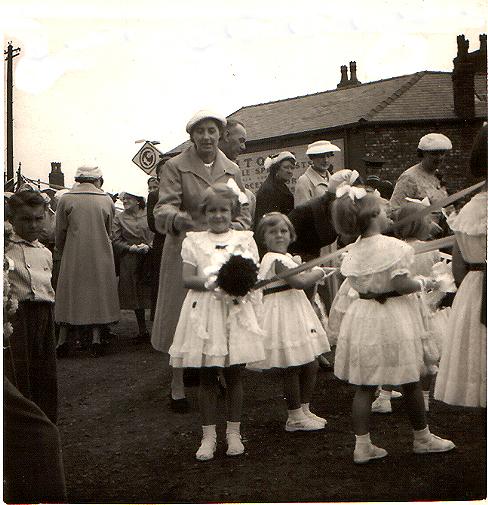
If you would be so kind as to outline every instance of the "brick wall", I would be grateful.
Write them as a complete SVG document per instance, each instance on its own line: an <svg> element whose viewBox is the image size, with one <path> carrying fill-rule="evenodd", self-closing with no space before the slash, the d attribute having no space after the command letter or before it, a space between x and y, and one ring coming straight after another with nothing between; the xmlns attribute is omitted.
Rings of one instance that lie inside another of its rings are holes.
<svg viewBox="0 0 488 505"><path fill-rule="evenodd" d="M446 154L443 170L443 179L449 192L452 193L473 183L473 180L469 173L469 164L470 152L474 138L481 125L481 121L466 123L442 123L426 125L413 125L369 126L364 129L364 144L366 152L376 156L382 156L386 162L380 170L370 170L364 175L369 175L373 173L394 183L402 172L419 161L417 154L417 147L419 139L424 135L431 132L442 133L450 139L453 145L453 150Z"/></svg>

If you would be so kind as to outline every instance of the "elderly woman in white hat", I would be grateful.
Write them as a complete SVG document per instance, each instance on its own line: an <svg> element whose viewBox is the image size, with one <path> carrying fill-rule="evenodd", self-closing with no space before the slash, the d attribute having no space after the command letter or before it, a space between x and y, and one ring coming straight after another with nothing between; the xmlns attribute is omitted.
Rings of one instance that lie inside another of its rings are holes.
<svg viewBox="0 0 488 505"><path fill-rule="evenodd" d="M391 197L390 203L393 208L397 208L403 204L407 198L422 200L427 197L431 204L444 198L447 196L447 192L438 176L438 172L443 165L446 153L452 149L452 144L449 138L442 134L438 133L429 133L420 139L417 150L420 162L404 171L398 179Z"/></svg>
<svg viewBox="0 0 488 505"><path fill-rule="evenodd" d="M118 197L123 202L124 211L115 214L112 239L115 253L119 260L119 281L118 288L120 309L134 310L138 326L138 335L135 341L142 342L149 341L150 336L146 326L145 309L151 309L151 288L148 274L150 266L148 254L151 250L153 235L148 226L144 197L133 193L121 192Z"/></svg>
<svg viewBox="0 0 488 505"><path fill-rule="evenodd" d="M182 271L181 245L187 231L197 231L206 229L206 224L200 210L200 205L204 191L213 184L234 179L240 189L244 191L240 169L219 150L218 143L227 120L223 115L207 110L201 110L192 117L185 128L193 144L180 154L168 160L160 174L159 200L154 209L155 226L158 231L166 236L162 255L157 305L154 318L151 341L154 349L167 353L171 345L186 291L183 286ZM173 410L180 412L189 410L183 384L183 369L173 369L173 378L171 386L171 406ZM250 216L247 206L243 206L240 213L233 222L233 227L237 229L248 229L250 225Z"/></svg>
<svg viewBox="0 0 488 505"><path fill-rule="evenodd" d="M264 162L264 167L269 172L268 176L259 189L256 194L256 204L254 220L254 228L256 227L263 215L272 212L280 212L286 215L294 208L293 195L287 185L293 176L293 171L296 164L296 158L291 152L285 151L276 155L272 155L266 158Z"/></svg>
<svg viewBox="0 0 488 505"><path fill-rule="evenodd" d="M326 193L329 179L334 167L332 161L335 153L341 151L339 147L332 143L326 140L319 140L309 145L306 152L311 162L311 166L298 178L295 188L294 199L294 205L295 207Z"/></svg>
<svg viewBox="0 0 488 505"><path fill-rule="evenodd" d="M112 198L100 189L103 183L102 172L98 167L84 166L77 169L75 179L78 184L59 200L56 211L56 247L62 254L59 276L56 290L55 317L56 322L61 325L58 349L63 353L70 345L66 340L68 326L78 330L88 326L91 330L93 355L97 356L102 353L101 333L104 327L119 320L119 306L111 237L115 209Z"/></svg>

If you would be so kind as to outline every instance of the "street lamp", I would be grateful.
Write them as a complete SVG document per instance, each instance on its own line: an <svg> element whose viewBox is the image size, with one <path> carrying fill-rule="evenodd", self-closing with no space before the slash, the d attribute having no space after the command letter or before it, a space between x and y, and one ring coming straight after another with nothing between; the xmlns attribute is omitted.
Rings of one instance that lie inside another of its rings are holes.
<svg viewBox="0 0 488 505"><path fill-rule="evenodd" d="M135 140L136 145L138 143L143 143L148 142L153 145L157 145L160 144L160 141L155 140L153 141L149 141L145 139Z"/></svg>

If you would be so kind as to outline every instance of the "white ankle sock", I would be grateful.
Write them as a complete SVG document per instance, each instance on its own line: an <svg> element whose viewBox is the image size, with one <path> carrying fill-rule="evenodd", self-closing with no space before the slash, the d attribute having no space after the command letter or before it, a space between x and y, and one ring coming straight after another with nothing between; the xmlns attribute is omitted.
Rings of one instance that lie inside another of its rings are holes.
<svg viewBox="0 0 488 505"><path fill-rule="evenodd" d="M421 430L413 430L414 438L416 440L424 440L428 438L430 434L430 431L428 426Z"/></svg>
<svg viewBox="0 0 488 505"><path fill-rule="evenodd" d="M203 437L204 438L216 438L216 425L202 425Z"/></svg>
<svg viewBox="0 0 488 505"><path fill-rule="evenodd" d="M226 434L233 433L241 434L240 433L240 422L235 422L227 421L227 423Z"/></svg>
<svg viewBox="0 0 488 505"><path fill-rule="evenodd" d="M302 410L305 412L310 412L310 403L302 403L301 406Z"/></svg>
<svg viewBox="0 0 488 505"><path fill-rule="evenodd" d="M305 416L305 415L302 408L301 407L297 409L288 410L288 418L293 421L297 421L302 420Z"/></svg>
<svg viewBox="0 0 488 505"><path fill-rule="evenodd" d="M370 433L368 433L364 435L355 435L356 439L356 446L360 446L369 445L371 444Z"/></svg>

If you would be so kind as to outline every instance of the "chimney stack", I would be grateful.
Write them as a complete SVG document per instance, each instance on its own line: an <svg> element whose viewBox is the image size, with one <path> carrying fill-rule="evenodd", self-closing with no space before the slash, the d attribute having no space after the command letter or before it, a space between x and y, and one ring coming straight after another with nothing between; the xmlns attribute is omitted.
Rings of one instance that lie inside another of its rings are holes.
<svg viewBox="0 0 488 505"><path fill-rule="evenodd" d="M456 57L453 61L454 66L452 74L454 106L454 112L460 117L465 119L475 117L475 94L474 77L477 72L486 75L487 69L487 38L486 34L481 34L479 38L480 42L480 49L469 54L469 42L464 35L458 35L457 40L458 51Z"/></svg>
<svg viewBox="0 0 488 505"><path fill-rule="evenodd" d="M362 83L357 79L356 70L356 63L355 61L351 61L350 64L350 76L349 85L354 86L359 85Z"/></svg>
<svg viewBox="0 0 488 505"><path fill-rule="evenodd" d="M61 162L51 162L51 171L49 174L49 184L52 188L57 190L64 186L64 175L61 169Z"/></svg>
<svg viewBox="0 0 488 505"><path fill-rule="evenodd" d="M349 83L348 76L348 70L346 65L343 65L340 67L341 71L341 79L337 86L337 89L347 87Z"/></svg>

